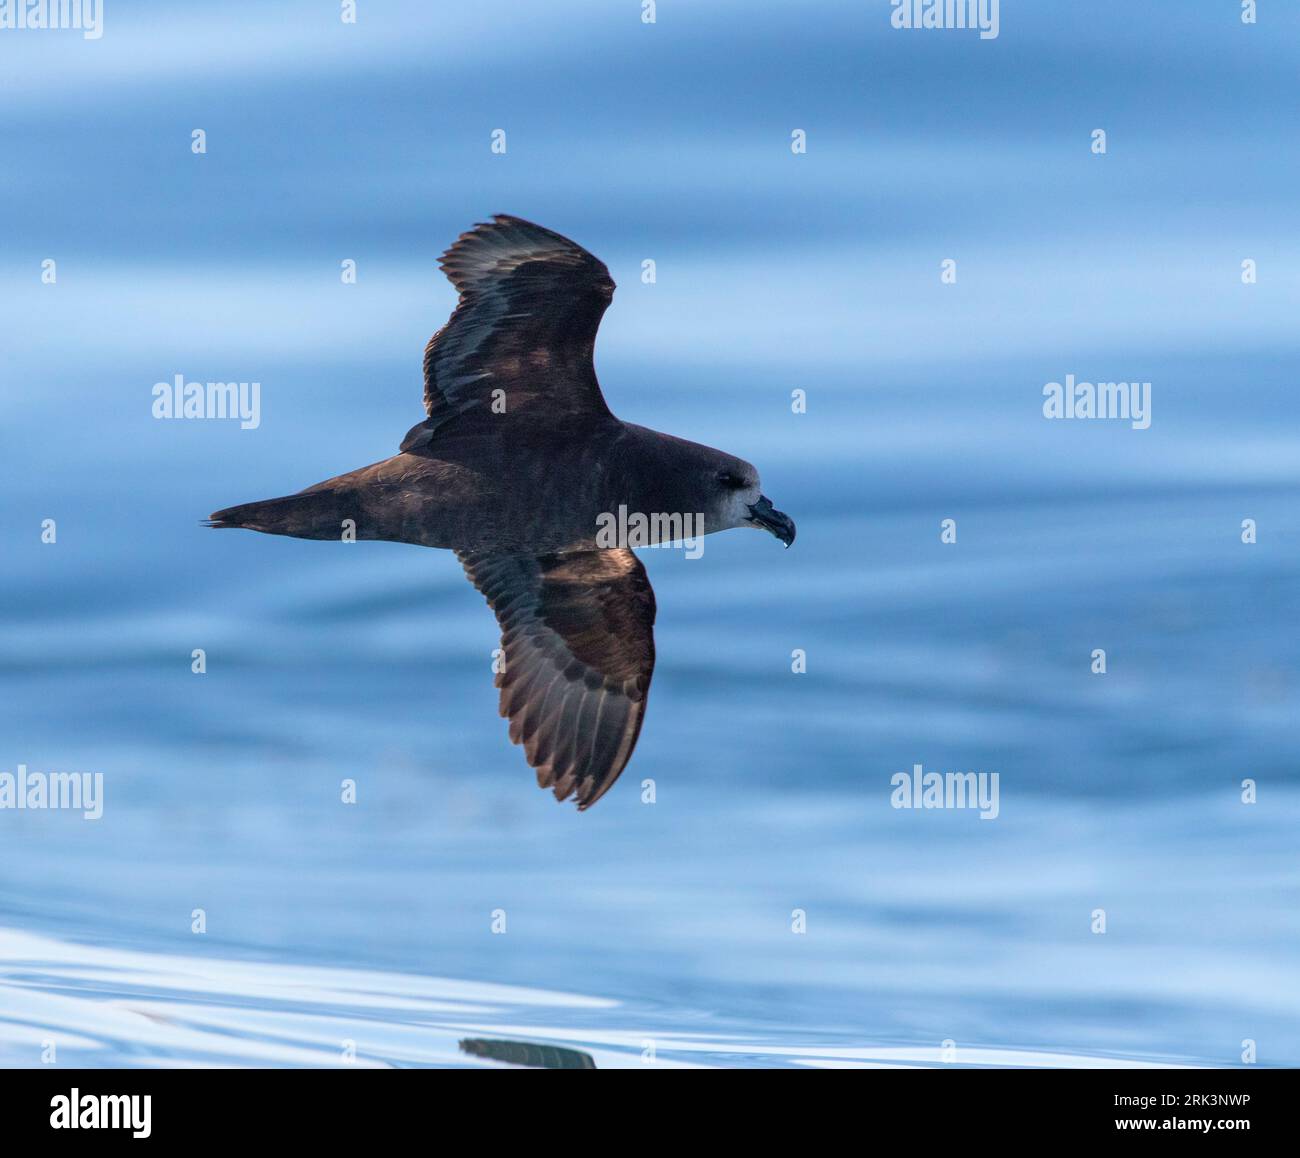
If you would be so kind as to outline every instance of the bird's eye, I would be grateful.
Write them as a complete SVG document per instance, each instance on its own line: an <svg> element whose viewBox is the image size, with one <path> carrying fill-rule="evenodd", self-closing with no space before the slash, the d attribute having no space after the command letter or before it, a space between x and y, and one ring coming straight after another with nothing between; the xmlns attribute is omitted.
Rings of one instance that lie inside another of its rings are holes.
<svg viewBox="0 0 1300 1158"><path fill-rule="evenodd" d="M745 488L747 484L742 478L730 472L724 471L717 476L720 483L725 487L731 489L741 489Z"/></svg>

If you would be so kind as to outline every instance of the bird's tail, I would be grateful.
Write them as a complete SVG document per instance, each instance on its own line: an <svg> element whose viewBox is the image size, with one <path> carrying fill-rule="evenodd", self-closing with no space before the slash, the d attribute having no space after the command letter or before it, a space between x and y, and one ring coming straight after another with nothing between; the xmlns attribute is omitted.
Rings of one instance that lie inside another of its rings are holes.
<svg viewBox="0 0 1300 1158"><path fill-rule="evenodd" d="M352 536L356 538L356 511L349 512L337 493L326 491L309 492L243 504L214 512L204 524L210 528L244 528L266 533L309 539L342 539L348 537L350 523Z"/></svg>

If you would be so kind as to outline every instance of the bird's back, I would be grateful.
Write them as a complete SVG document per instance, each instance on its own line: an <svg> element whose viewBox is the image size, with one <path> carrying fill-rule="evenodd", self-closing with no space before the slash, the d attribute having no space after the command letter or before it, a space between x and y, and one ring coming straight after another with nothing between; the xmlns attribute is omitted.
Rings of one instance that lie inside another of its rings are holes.
<svg viewBox="0 0 1300 1158"><path fill-rule="evenodd" d="M590 544L594 540L598 518L621 493L619 447L625 440L625 426L613 418L590 423L512 423L487 413L462 416L434 433L423 445L362 469L318 485L356 495L371 514L372 537L464 550L491 549L500 552L546 553Z"/></svg>

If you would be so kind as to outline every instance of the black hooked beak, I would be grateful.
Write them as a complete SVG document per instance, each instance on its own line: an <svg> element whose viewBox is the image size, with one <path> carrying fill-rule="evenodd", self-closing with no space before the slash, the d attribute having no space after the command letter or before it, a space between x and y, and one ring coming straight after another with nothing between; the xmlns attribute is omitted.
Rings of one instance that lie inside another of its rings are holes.
<svg viewBox="0 0 1300 1158"><path fill-rule="evenodd" d="M787 549L794 542L796 535L796 525L789 516L773 507L771 500L761 495L757 502L749 506L750 516L749 523L768 531L784 543Z"/></svg>

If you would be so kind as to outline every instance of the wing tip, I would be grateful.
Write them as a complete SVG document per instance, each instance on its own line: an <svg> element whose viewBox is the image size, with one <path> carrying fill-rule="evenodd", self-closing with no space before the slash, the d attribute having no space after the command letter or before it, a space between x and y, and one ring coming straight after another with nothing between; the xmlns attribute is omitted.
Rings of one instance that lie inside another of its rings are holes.
<svg viewBox="0 0 1300 1158"><path fill-rule="evenodd" d="M464 294L497 273L502 262L516 261L527 255L564 255L575 265L591 261L610 283L611 297L614 284L605 265L572 239L529 220L511 214L495 213L489 221L479 222L460 234L438 259L438 265L460 294Z"/></svg>

